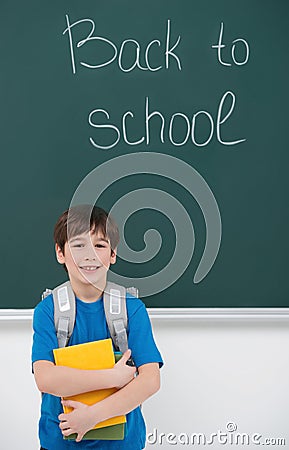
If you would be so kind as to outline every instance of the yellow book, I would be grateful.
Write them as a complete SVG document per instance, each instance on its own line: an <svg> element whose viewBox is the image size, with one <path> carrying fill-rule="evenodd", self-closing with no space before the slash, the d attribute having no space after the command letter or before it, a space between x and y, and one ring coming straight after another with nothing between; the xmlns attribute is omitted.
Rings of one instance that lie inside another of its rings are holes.
<svg viewBox="0 0 289 450"><path fill-rule="evenodd" d="M115 361L112 344L111 338L102 340L55 349L53 351L56 366L65 366L78 369L93 370L108 369L113 368ZM115 392L117 388L110 388L108 389L97 390L68 397L65 397L66 400L72 400L81 402L90 405L97 403ZM127 418L124 416L117 416L99 423L93 428L96 429L118 424L125 423ZM70 413L73 409L64 406L64 413Z"/></svg>

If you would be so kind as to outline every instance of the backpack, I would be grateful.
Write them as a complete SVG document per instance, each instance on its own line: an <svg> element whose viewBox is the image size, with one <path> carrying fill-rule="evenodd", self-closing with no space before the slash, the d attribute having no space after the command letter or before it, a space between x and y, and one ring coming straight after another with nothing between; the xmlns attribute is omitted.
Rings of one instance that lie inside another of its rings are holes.
<svg viewBox="0 0 289 450"><path fill-rule="evenodd" d="M128 349L127 334L127 320L126 297L126 292L138 297L138 289L133 287L127 288L108 281L103 293L103 300L106 319L110 334L116 349L123 353ZM68 343L74 328L76 312L76 305L75 296L69 280L53 289L46 289L42 295L42 299L51 294L53 295L54 309L54 321L59 347L65 347ZM134 363L130 357L126 364L132 365Z"/></svg>

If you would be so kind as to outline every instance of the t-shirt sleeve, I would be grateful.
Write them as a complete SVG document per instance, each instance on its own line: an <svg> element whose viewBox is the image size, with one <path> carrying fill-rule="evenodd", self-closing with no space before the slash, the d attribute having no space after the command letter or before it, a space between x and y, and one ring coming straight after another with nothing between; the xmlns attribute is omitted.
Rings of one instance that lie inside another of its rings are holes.
<svg viewBox="0 0 289 450"><path fill-rule="evenodd" d="M33 334L32 357L32 363L39 360L46 360L54 362L53 349L58 348L58 344L56 334L54 322L54 318L53 303L52 296L48 296L35 308L33 318L33 328L34 334Z"/></svg>
<svg viewBox="0 0 289 450"><path fill-rule="evenodd" d="M132 357L137 367L139 367L144 364L157 362L161 368L163 366L163 361L160 353L156 345L153 334L150 320L145 306L141 300L132 298L127 301L128 313L128 346L132 352Z"/></svg>

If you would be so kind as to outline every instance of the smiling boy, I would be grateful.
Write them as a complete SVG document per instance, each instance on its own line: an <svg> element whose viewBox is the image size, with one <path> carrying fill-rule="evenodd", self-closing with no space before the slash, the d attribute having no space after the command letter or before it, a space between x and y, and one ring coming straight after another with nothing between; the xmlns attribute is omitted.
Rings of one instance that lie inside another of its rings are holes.
<svg viewBox="0 0 289 450"><path fill-rule="evenodd" d="M43 393L39 426L40 447L47 450L81 449L125 450L142 450L145 446L145 425L139 405L158 390L160 382L159 368L162 364L162 358L155 344L149 319L144 305L139 299L127 294L128 334L129 349L113 369L101 370L80 370L54 365L53 349L58 347L54 321L54 311L52 295L47 296L35 309L33 324L34 329L32 359L35 378L39 390ZM66 211L62 214L55 225L54 236L57 261L65 267L76 298L76 317L74 329L68 345L73 345L103 339L110 337L103 306L103 293L107 280L107 272L111 264L115 263L119 236L116 224L106 212L100 208L87 205L81 205ZM97 423L112 417L127 414L127 430L124 440L109 441L84 441L81 437ZM93 390L116 387L117 391L112 395L92 406L87 406L78 402L66 401L65 404L75 409L69 414L62 413L61 398ZM135 377L136 368L125 364L132 354L139 375ZM77 441L67 441L62 438L77 432Z"/></svg>

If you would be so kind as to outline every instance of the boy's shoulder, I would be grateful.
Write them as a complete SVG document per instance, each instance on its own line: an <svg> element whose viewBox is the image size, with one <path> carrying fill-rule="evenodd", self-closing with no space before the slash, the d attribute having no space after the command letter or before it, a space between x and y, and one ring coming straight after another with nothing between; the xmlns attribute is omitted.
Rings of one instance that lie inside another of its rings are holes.
<svg viewBox="0 0 289 450"><path fill-rule="evenodd" d="M51 325L54 329L54 308L53 299L52 295L48 295L48 296L41 300L39 302L34 309L33 318L33 327L44 327L46 328Z"/></svg>
<svg viewBox="0 0 289 450"><path fill-rule="evenodd" d="M34 310L34 313L37 313L38 311L49 312L53 312L54 307L53 304L53 297L52 293L51 293L41 300L39 302L36 306Z"/></svg>
<svg viewBox="0 0 289 450"><path fill-rule="evenodd" d="M146 307L144 303L141 299L136 297L129 293L127 293L126 296L126 303L128 316L130 317L139 311L144 310L142 311L146 311Z"/></svg>

